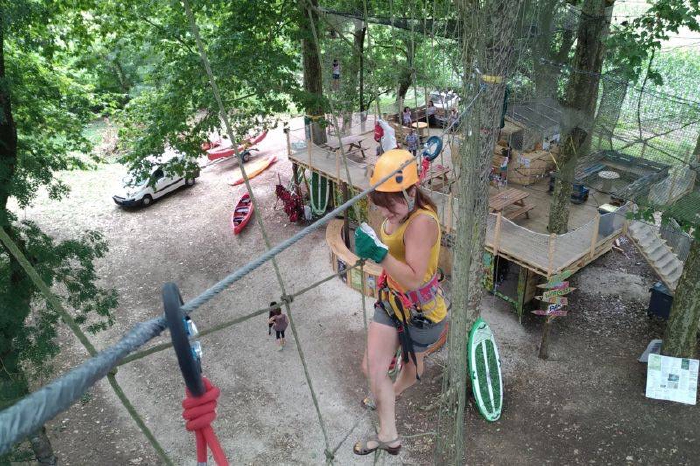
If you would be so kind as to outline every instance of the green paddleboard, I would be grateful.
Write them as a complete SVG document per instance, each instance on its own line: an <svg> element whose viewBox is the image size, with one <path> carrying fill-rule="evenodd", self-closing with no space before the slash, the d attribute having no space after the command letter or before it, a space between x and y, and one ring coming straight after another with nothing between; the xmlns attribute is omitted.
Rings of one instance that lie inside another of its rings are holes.
<svg viewBox="0 0 700 466"><path fill-rule="evenodd" d="M499 355L491 329L485 321L479 318L474 324L470 332L468 344L469 371L472 383L473 392L478 409L485 419L492 422L498 420L501 414L503 398L503 387Z"/></svg>
<svg viewBox="0 0 700 466"><path fill-rule="evenodd" d="M323 215L327 209L330 197L330 181L316 172L312 172L310 190L311 190L310 197L312 212L315 215Z"/></svg>

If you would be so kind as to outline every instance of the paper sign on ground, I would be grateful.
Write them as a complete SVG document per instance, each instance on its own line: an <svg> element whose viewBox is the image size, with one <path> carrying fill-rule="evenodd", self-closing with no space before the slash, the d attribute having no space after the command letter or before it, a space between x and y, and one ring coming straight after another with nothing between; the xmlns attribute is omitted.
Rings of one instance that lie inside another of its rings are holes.
<svg viewBox="0 0 700 466"><path fill-rule="evenodd" d="M536 296L535 299L545 302L550 303L563 305L567 305L568 303L568 298L559 296L550 297L546 299L545 300L543 296Z"/></svg>
<svg viewBox="0 0 700 466"><path fill-rule="evenodd" d="M698 380L699 361L694 359L677 358L653 354L649 354L646 390L646 397L651 398L673 401L692 405L696 404Z"/></svg>
<svg viewBox="0 0 700 466"><path fill-rule="evenodd" d="M570 287L568 288L550 290L543 292L542 297L546 300L552 297L561 296L565 295L576 289L577 288Z"/></svg>

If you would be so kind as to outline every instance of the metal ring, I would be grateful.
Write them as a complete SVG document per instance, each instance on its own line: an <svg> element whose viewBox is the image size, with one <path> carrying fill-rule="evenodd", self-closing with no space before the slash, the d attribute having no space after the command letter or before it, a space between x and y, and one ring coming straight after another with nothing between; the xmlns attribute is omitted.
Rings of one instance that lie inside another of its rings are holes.
<svg viewBox="0 0 700 466"><path fill-rule="evenodd" d="M438 136L432 136L428 138L425 144L425 148L422 154L422 156L431 162L436 159L442 150L443 144L442 139ZM432 147L433 151L428 149Z"/></svg>
<svg viewBox="0 0 700 466"><path fill-rule="evenodd" d="M193 355L193 350L190 344L188 337L185 320L185 315L182 311L181 306L184 303L176 283L169 282L163 285L162 294L165 315L167 320L173 345L185 383L191 394L196 397L201 396L206 392L201 373L201 363Z"/></svg>

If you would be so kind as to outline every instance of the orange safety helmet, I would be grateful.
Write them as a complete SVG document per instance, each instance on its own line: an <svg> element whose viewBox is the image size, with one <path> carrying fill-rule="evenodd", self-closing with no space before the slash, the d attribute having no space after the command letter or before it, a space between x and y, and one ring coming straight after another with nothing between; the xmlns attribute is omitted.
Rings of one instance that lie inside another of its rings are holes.
<svg viewBox="0 0 700 466"><path fill-rule="evenodd" d="M376 188L376 191L385 192L398 192L405 191L412 186L419 182L417 166L415 158L409 151L402 149L393 149L383 153L376 162L375 167L370 179L371 186L375 184L393 172L410 160L412 162L405 166L391 177Z"/></svg>

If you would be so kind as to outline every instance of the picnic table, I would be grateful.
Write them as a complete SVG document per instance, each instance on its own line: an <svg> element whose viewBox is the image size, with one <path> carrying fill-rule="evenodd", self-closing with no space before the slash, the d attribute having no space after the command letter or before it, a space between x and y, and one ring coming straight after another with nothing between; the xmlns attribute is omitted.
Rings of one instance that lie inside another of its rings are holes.
<svg viewBox="0 0 700 466"><path fill-rule="evenodd" d="M535 205L526 204L525 200L529 195L529 193L513 188L509 188L494 195L489 198L489 207L491 212L502 212L505 217L511 220L523 214L525 214L528 219L529 217L529 211L533 209ZM505 212L505 209L510 206L515 206L517 210Z"/></svg>
<svg viewBox="0 0 700 466"><path fill-rule="evenodd" d="M413 122L411 126L415 129L416 129L420 137L425 137L428 127L428 123L424 122Z"/></svg>
<svg viewBox="0 0 700 466"><path fill-rule="evenodd" d="M347 147L346 155L350 155L355 153L360 152L363 158L367 158L364 152L367 148L362 146L362 142L365 140L365 136L355 135L347 136L341 139L342 145ZM337 152L341 147L339 143L337 138L330 138L324 145L333 152Z"/></svg>
<svg viewBox="0 0 700 466"><path fill-rule="evenodd" d="M429 185L432 190L433 181L437 179L441 180L441 188L449 187L450 182L449 175L451 168L440 165L434 166L431 165L427 172L422 179L422 184Z"/></svg>

